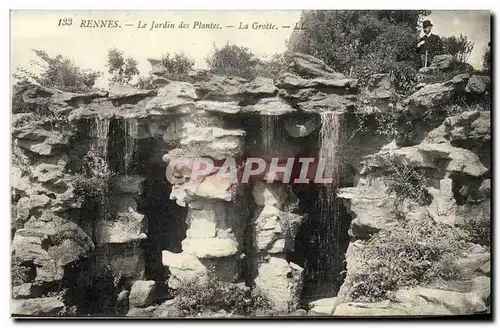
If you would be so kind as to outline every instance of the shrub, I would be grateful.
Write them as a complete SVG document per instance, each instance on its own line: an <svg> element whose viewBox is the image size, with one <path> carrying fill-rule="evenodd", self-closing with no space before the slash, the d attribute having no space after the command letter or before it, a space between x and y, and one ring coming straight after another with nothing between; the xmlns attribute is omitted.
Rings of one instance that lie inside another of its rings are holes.
<svg viewBox="0 0 500 328"><path fill-rule="evenodd" d="M400 94L404 95L408 95L413 92L415 87L417 83L417 71L412 63L408 62L394 62L388 70L390 74L392 82L395 88Z"/></svg>
<svg viewBox="0 0 500 328"><path fill-rule="evenodd" d="M81 171L75 178L74 182L75 194L76 198L84 201L88 201L92 203L101 201L109 191L109 183L111 178L114 174L109 168L105 160L95 154L90 150L85 157L84 155Z"/></svg>
<svg viewBox="0 0 500 328"><path fill-rule="evenodd" d="M96 81L103 73L88 69L82 69L75 65L73 61L61 55L50 57L45 51L41 50L33 49L33 51L42 62L32 61L32 65L35 66L35 70L41 70L40 74L33 73L24 68L19 68L13 75L14 79L21 81L33 81L45 87L58 89L69 92L86 92L92 89Z"/></svg>
<svg viewBox="0 0 500 328"><path fill-rule="evenodd" d="M426 286L442 281L462 279L462 275L456 264L456 260L461 257L461 252L467 249L467 242L458 229L444 224L438 223L428 217L417 220L402 220L388 230L384 230L376 234L361 247L356 253L356 261L349 270L347 279L352 283L348 293L349 298L354 301L369 302L390 298L392 292L405 287L411 287L419 285Z"/></svg>
<svg viewBox="0 0 500 328"><path fill-rule="evenodd" d="M188 73L194 67L195 61L186 56L184 53L177 53L172 55L168 53L162 56L162 64L166 67L167 71L167 78L172 80L185 81L189 80Z"/></svg>
<svg viewBox="0 0 500 328"><path fill-rule="evenodd" d="M30 281L30 276L29 274L31 269L28 267L24 266L22 261L19 257L15 256L12 256L11 261L11 285L14 286L20 285L22 284Z"/></svg>
<svg viewBox="0 0 500 328"><path fill-rule="evenodd" d="M205 59L209 67L215 74L240 76L238 77L251 78L255 77L255 73L254 68L257 62L253 54L248 48L235 45L230 45L228 44L220 49L215 47L212 55Z"/></svg>
<svg viewBox="0 0 500 328"><path fill-rule="evenodd" d="M186 316L199 314L203 311L213 311L224 310L230 313L248 316L254 314L259 310L268 310L272 307L270 301L265 297L256 289L250 290L251 289L244 290L235 284L217 281L211 273L206 281L193 280L184 282L176 292L176 306L180 316Z"/></svg>
<svg viewBox="0 0 500 328"><path fill-rule="evenodd" d="M391 167L392 172L387 176L385 177L385 181L388 193L394 193L396 197L396 201L399 203L407 199L411 200L422 206L425 205L429 205L432 201L432 197L427 190L426 185L426 178L425 173L421 169L405 166L401 166L392 164Z"/></svg>
<svg viewBox="0 0 500 328"><path fill-rule="evenodd" d="M391 10L323 10L319 11L303 11L299 22L307 28L303 30L297 30L293 32L287 46L290 51L306 53L320 58L337 71L348 75L352 72L359 77L370 71L374 73L385 72L383 66L391 65L395 62L407 61L412 62L415 58L415 41L418 36L417 24L420 18L431 13L427 11L407 10L395 11Z"/></svg>
<svg viewBox="0 0 500 328"><path fill-rule="evenodd" d="M471 243L479 244L488 248L490 247L491 241L491 224L489 219L485 217L479 217L475 218L470 218L466 219L462 227L468 234L468 241L473 242Z"/></svg>
<svg viewBox="0 0 500 328"><path fill-rule="evenodd" d="M443 38L443 44L444 52L452 55L456 61L466 63L474 47L474 43L468 40L467 36L460 34L459 38L455 36L448 37Z"/></svg>
<svg viewBox="0 0 500 328"><path fill-rule="evenodd" d="M483 55L483 68L486 72L490 72L491 66L491 53L490 42L487 47L484 54Z"/></svg>
<svg viewBox="0 0 500 328"><path fill-rule="evenodd" d="M153 84L153 82L154 78L151 76L147 76L149 77L139 77L138 80L134 86L137 88L142 89L148 90L157 88L157 86Z"/></svg>

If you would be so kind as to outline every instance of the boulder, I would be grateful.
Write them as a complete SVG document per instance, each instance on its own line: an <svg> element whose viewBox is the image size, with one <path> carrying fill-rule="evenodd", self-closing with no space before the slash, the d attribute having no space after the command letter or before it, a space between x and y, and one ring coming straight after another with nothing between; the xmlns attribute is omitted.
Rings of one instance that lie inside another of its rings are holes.
<svg viewBox="0 0 500 328"><path fill-rule="evenodd" d="M350 111L354 109L356 105L355 104L356 96L345 96L334 94L320 94L318 93L309 98L307 101L299 102L297 105L299 109L305 112L310 113L320 113L326 111L336 111L341 112L346 111Z"/></svg>
<svg viewBox="0 0 500 328"><path fill-rule="evenodd" d="M445 70L450 69L454 59L452 55L448 54L444 54L442 55L437 55L432 58L431 66L443 70Z"/></svg>
<svg viewBox="0 0 500 328"><path fill-rule="evenodd" d="M159 289L155 281L151 280L146 281L144 280L138 280L132 285L129 296L129 303L131 307L141 307L143 308L153 304L159 297L158 293Z"/></svg>
<svg viewBox="0 0 500 328"><path fill-rule="evenodd" d="M235 101L220 102L218 101L200 101L196 103L197 108L204 110L204 111L225 114L238 114L242 111L242 107Z"/></svg>
<svg viewBox="0 0 500 328"><path fill-rule="evenodd" d="M253 186L252 193L255 203L260 206L272 206L285 211L290 211L295 208L298 204L298 200L296 196L289 189L287 185L273 184L269 184L259 181Z"/></svg>
<svg viewBox="0 0 500 328"><path fill-rule="evenodd" d="M97 234L98 238L97 242L100 244L108 244L110 243L123 244L147 239L147 224L145 216L135 211L131 208L126 212L119 213L116 219L110 220L100 220L96 228L98 232Z"/></svg>
<svg viewBox="0 0 500 328"><path fill-rule="evenodd" d="M438 311L442 308L442 314L461 315L471 314L483 312L487 309L482 297L476 293L467 293L420 287L409 289L401 289L395 293L395 298L396 302L412 305L416 308L414 314L425 314L425 309L428 308L433 307Z"/></svg>
<svg viewBox="0 0 500 328"><path fill-rule="evenodd" d="M276 94L277 90L274 84L273 79L269 78L261 77L256 77L248 82L247 82L242 85L241 90L242 94L246 97L260 98L261 97L268 97Z"/></svg>
<svg viewBox="0 0 500 328"><path fill-rule="evenodd" d="M389 74L372 74L366 78L366 87L361 91L368 99L375 100L386 100L390 98L394 94L395 90Z"/></svg>
<svg viewBox="0 0 500 328"><path fill-rule="evenodd" d="M66 162L60 161L61 162L57 165L45 163L42 163L38 165L33 169L32 174L39 182L52 182L64 176L64 173L63 173Z"/></svg>
<svg viewBox="0 0 500 328"><path fill-rule="evenodd" d="M31 188L32 184L30 182L28 175L24 172L18 166L13 165L11 166L10 179L11 187L14 194L22 196L27 196L28 192Z"/></svg>
<svg viewBox="0 0 500 328"><path fill-rule="evenodd" d="M297 110L292 107L286 102L279 97L274 97L268 98L259 99L255 104L242 107L243 112L247 112L254 113L261 115L280 115L289 114L294 112Z"/></svg>
<svg viewBox="0 0 500 328"><path fill-rule="evenodd" d="M469 150L461 148L457 148L453 147L450 156L451 160L446 168L446 170L452 174L455 173L462 173L474 177L480 177L484 175L488 170L481 162L478 156Z"/></svg>
<svg viewBox="0 0 500 328"><path fill-rule="evenodd" d="M337 80L346 78L343 74L336 72L329 66L322 61L322 60L312 56L300 53L295 53L286 53L285 56L291 61L291 65L294 70L298 72L302 75L310 77L320 77Z"/></svg>
<svg viewBox="0 0 500 328"><path fill-rule="evenodd" d="M194 239L189 238L182 240L182 250L194 255L200 259L209 258L213 258L228 257L237 254L239 250L238 244L236 240L227 238L198 238Z"/></svg>
<svg viewBox="0 0 500 328"><path fill-rule="evenodd" d="M26 222L23 229L18 229L15 234L12 243L12 250L16 256L24 262L31 262L37 266L37 275L34 281L45 282L50 282L59 280L63 278L65 266L90 256L94 248L94 244L90 238L83 230L73 223L56 216L49 222L33 218Z"/></svg>
<svg viewBox="0 0 500 328"><path fill-rule="evenodd" d="M445 135L448 139L455 143L459 143L464 148L468 148L471 146L481 145L491 140L491 113L488 111L467 111L455 116L449 117L444 121ZM471 141L475 142L475 144L470 145Z"/></svg>
<svg viewBox="0 0 500 328"><path fill-rule="evenodd" d="M198 98L195 88L192 84L185 82L172 81L172 82L162 87L157 90L157 95L148 101L145 106L146 111L153 114L185 113L189 113L191 109L195 108L195 102Z"/></svg>
<svg viewBox="0 0 500 328"><path fill-rule="evenodd" d="M125 282L131 284L136 281L144 279L145 271L145 260L143 248L141 248L138 241L134 241L126 244L109 243L97 248L96 257L100 265L105 266L109 266L113 275L121 277Z"/></svg>
<svg viewBox="0 0 500 328"><path fill-rule="evenodd" d="M367 237L381 230L389 230L393 225L397 223L396 214L394 210L394 199L388 196L383 189L375 187L350 187L340 189L337 195L340 199L344 199L349 212L353 214L353 218L350 229L350 234L355 237Z"/></svg>
<svg viewBox="0 0 500 328"><path fill-rule="evenodd" d="M357 88L358 80L345 78L339 79L318 78L310 79L305 79L297 76L290 73L285 73L280 76L276 82L276 86L282 89L305 89L312 88L332 91L341 94L354 92Z"/></svg>
<svg viewBox="0 0 500 328"><path fill-rule="evenodd" d="M309 314L318 315L330 316L333 314L334 310L337 305L337 300L336 296L331 298L325 298L313 301L309 303Z"/></svg>
<svg viewBox="0 0 500 328"><path fill-rule="evenodd" d="M444 178L439 181L439 190L433 187L429 187L428 190L433 199L431 203L426 210L429 216L435 221L451 225L457 224L457 217L456 213L457 207L453 192L453 183L452 179L448 178Z"/></svg>
<svg viewBox="0 0 500 328"><path fill-rule="evenodd" d="M321 124L320 120L315 116L305 120L296 118L289 118L284 121L284 125L285 129L290 136L298 138L300 137L304 137L310 134L319 128Z"/></svg>
<svg viewBox="0 0 500 328"><path fill-rule="evenodd" d="M126 315L128 317L153 317L154 315L154 311L156 310L156 306L149 306L144 308L136 307L130 307L130 308Z"/></svg>
<svg viewBox="0 0 500 328"><path fill-rule="evenodd" d="M255 280L255 285L263 294L269 298L273 305L272 308L276 311L290 312L296 310L298 306L303 283L303 277L304 269L292 262L288 263L285 259L278 257L271 256L265 261L258 265L258 275Z"/></svg>
<svg viewBox="0 0 500 328"><path fill-rule="evenodd" d="M466 92L469 93L477 95L489 94L490 92L490 76L484 75L472 75L469 79L465 89Z"/></svg>
<svg viewBox="0 0 500 328"><path fill-rule="evenodd" d="M277 91L272 79L259 77L251 80L243 78L231 76L226 76L212 75L207 79L201 81L196 84L197 91L203 100L209 100L226 102L235 101L240 101L248 99L257 98L271 97L275 95Z"/></svg>
<svg viewBox="0 0 500 328"><path fill-rule="evenodd" d="M174 299L170 299L172 300L167 300L157 306L154 313L154 317L162 318L171 317L179 317L179 312L176 307L176 300Z"/></svg>
<svg viewBox="0 0 500 328"><path fill-rule="evenodd" d="M108 97L113 100L129 98L139 99L154 95L156 91L152 90L143 90L135 88L129 85L118 83L114 83L110 88Z"/></svg>
<svg viewBox="0 0 500 328"><path fill-rule="evenodd" d="M148 58L147 60L148 60L152 67L152 69L149 73L156 76L162 76L166 74L167 73L167 69L166 68L163 64L161 59Z"/></svg>
<svg viewBox="0 0 500 328"><path fill-rule="evenodd" d="M34 317L55 316L60 315L62 310L64 310L65 306L61 301L54 297L47 297L43 298L36 298L17 300L12 300L11 305L11 314L14 316L27 316Z"/></svg>
<svg viewBox="0 0 500 328"><path fill-rule="evenodd" d="M286 251L294 251L294 239L297 232L304 217L293 213L283 212L272 206L264 206L261 211L256 213L256 218L254 218L256 246L259 251L266 251L269 253L283 253Z"/></svg>
<svg viewBox="0 0 500 328"><path fill-rule="evenodd" d="M12 298L15 299L20 299L35 298L41 296L42 292L38 285L31 283L24 283L22 284L17 286L13 286L12 289Z"/></svg>
<svg viewBox="0 0 500 328"><path fill-rule="evenodd" d="M125 316L129 310L130 306L129 305L129 298L130 292L127 290L122 290L117 296L117 298L115 306L115 310L118 316Z"/></svg>
<svg viewBox="0 0 500 328"><path fill-rule="evenodd" d="M162 262L164 266L167 266L171 274L168 281L168 286L171 288L176 289L185 282L194 280L199 281L205 281L208 277L208 269L210 268L216 279L221 281L232 282L238 279L241 268L239 258L238 256L234 256L214 258L208 258L200 259L193 254L188 253L184 251L181 253L174 253L164 250L162 253Z"/></svg>
<svg viewBox="0 0 500 328"><path fill-rule="evenodd" d="M180 136L180 144L192 154L196 156L207 156L217 160L234 157L242 152L244 143L244 137L247 133L243 130L235 129L225 129L217 127L203 126L205 127L198 126L193 123L186 123L182 129Z"/></svg>
<svg viewBox="0 0 500 328"><path fill-rule="evenodd" d="M429 109L436 108L447 103L459 92L465 89L466 84L469 78L468 74L456 75L452 80L440 83L429 84L417 91L406 99L405 102L408 106L409 113L417 114L421 114Z"/></svg>

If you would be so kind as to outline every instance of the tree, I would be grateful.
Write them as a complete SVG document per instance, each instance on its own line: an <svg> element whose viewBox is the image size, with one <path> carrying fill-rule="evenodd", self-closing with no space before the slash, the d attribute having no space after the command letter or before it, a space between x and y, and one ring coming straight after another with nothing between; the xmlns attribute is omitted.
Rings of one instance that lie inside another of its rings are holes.
<svg viewBox="0 0 500 328"><path fill-rule="evenodd" d="M288 50L295 52L299 52L312 55L322 59L334 69L347 75L364 75L367 71L378 72L386 70L398 62L405 61L412 66L415 59L415 48L418 35L418 23L422 18L430 13L429 11L363 10L340 10L338 11L304 11L301 16L300 22L307 29L294 31L288 43Z"/></svg>
<svg viewBox="0 0 500 328"><path fill-rule="evenodd" d="M460 34L459 37L454 36L443 38L443 45L445 52L450 54L459 62L466 63L474 47L474 43L468 40L467 36Z"/></svg>
<svg viewBox="0 0 500 328"><path fill-rule="evenodd" d="M248 48L235 45L226 44L223 48L216 48L215 45L212 55L206 58L206 62L212 71L217 74L238 76L246 78L251 78L255 76L255 72L254 68L258 62L252 52Z"/></svg>
<svg viewBox="0 0 500 328"><path fill-rule="evenodd" d="M50 88L55 88L63 91L80 93L87 92L93 88L97 80L103 73L89 69L83 69L79 67L70 59L59 54L54 57L50 57L44 50L31 49L41 61L33 60L30 64L34 67L34 71L40 70L40 73L35 73L22 67L18 68L13 75L14 79L20 82L25 81L34 82L42 86Z"/></svg>
<svg viewBox="0 0 500 328"><path fill-rule="evenodd" d="M491 46L490 48L491 43L488 43L488 47L485 49L485 53L483 55L483 69L488 72L490 72L491 66Z"/></svg>
<svg viewBox="0 0 500 328"><path fill-rule="evenodd" d="M196 62L183 53L178 53L172 54L168 53L163 55L161 60L163 65L167 71L167 76L169 79L182 81L188 79L188 74L190 70L192 70L195 63Z"/></svg>
<svg viewBox="0 0 500 328"><path fill-rule="evenodd" d="M132 78L140 73L137 67L138 62L131 57L124 58L123 51L114 48L108 50L108 63L107 61L108 72L113 75L109 80L110 84L117 82L126 84L131 82Z"/></svg>

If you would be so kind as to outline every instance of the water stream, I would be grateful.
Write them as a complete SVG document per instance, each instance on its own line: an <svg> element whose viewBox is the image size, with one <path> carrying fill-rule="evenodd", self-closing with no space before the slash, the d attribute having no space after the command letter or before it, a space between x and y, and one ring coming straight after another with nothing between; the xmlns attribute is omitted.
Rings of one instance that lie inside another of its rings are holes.
<svg viewBox="0 0 500 328"><path fill-rule="evenodd" d="M93 150L97 153L97 155L101 157L105 160L107 159L108 151L109 128L110 124L110 120L105 118L100 118L96 117L94 121L95 125L91 132L92 140L92 146Z"/></svg>
<svg viewBox="0 0 500 328"><path fill-rule="evenodd" d="M135 118L126 118L123 120L124 126L125 137L124 158L124 172L127 177L128 175L128 170L133 158L134 153L135 149L135 144L138 133L138 120Z"/></svg>
<svg viewBox="0 0 500 328"><path fill-rule="evenodd" d="M272 141L277 137L278 129L278 116L270 115L261 115L262 129L262 140L264 153L267 155L271 155L270 152L274 144L276 143Z"/></svg>
<svg viewBox="0 0 500 328"><path fill-rule="evenodd" d="M324 177L332 178L333 182L322 186L319 191L318 204L319 215L314 234L314 241L321 255L316 259L317 263L313 264L314 272L310 272L310 275L315 278L318 289L326 293L335 293L334 287L342 266L343 255L340 249L341 226L339 211L340 205L335 195L339 183L339 179L343 173L343 146L344 142L343 119L343 114L335 112L323 112L321 115L321 126L319 142L319 157L326 161Z"/></svg>

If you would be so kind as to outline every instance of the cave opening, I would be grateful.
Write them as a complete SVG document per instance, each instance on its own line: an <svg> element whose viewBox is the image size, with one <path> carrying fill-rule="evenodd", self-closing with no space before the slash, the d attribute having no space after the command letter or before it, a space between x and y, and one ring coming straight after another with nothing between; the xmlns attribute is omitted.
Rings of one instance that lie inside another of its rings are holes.
<svg viewBox="0 0 500 328"><path fill-rule="evenodd" d="M352 218L340 199L335 198L331 218L326 220L322 218L321 209L322 205L319 199L323 187L315 188L300 186L294 186L293 190L299 200L299 213L307 213L307 218L300 227L296 235L294 251L287 253L287 260L294 262L304 268L304 283L301 298L302 302L306 304L310 301L318 299L336 296L345 278L346 265L345 260L345 255L350 240L349 229Z"/></svg>

